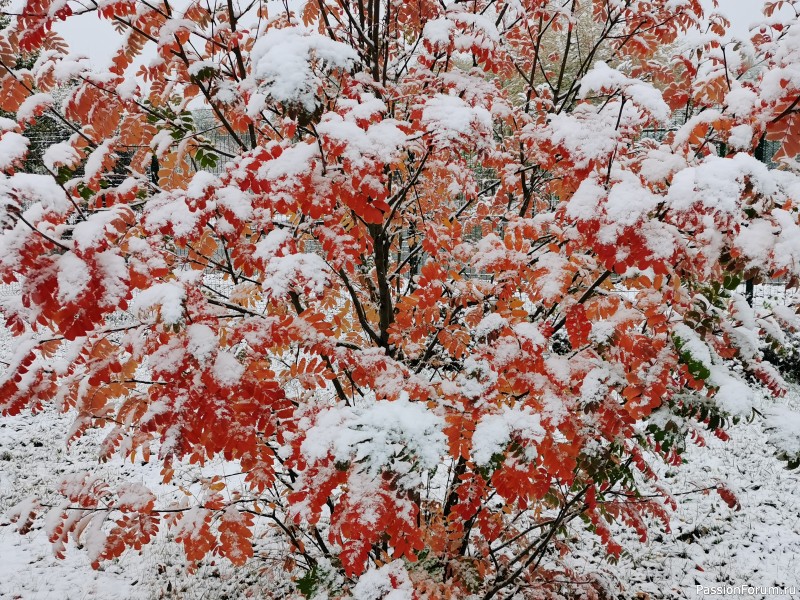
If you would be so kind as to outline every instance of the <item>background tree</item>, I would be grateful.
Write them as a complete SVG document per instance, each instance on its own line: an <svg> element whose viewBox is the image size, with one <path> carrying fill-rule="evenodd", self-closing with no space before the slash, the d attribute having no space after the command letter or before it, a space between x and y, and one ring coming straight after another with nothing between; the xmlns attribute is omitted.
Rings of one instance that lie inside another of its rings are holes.
<svg viewBox="0 0 800 600"><path fill-rule="evenodd" d="M8 415L54 403L76 414L70 440L95 427L108 428L100 458L158 456L168 483L181 463L223 458L241 466L241 480L213 476L191 484L192 496L160 497L136 483L113 487L88 474L64 478L64 502L48 509L48 534L61 555L70 536L84 543L96 564L147 543L160 530L171 529L193 563L212 553L242 564L252 556L255 519L273 524L268 544L280 544L298 592L376 598L394 588L422 597L554 595L572 590L558 556L570 548L564 525L580 519L617 555L608 521L621 521L645 536L675 500L653 477L651 460L678 463L686 440L752 412L748 375L780 395L782 378L760 358L759 338L781 342L783 329L799 325L792 310L753 311L735 291L741 278L798 275L797 108L797 13L784 20L771 2L749 48L724 44L725 20L703 16L700 3L475 0L467 3L318 0L292 10L256 2L106 2L91 4L29 0L0 36L1 107L18 115L2 122L0 277L22 291L1 309L18 342L0 383L0 407ZM124 39L108 71L100 73L68 54L52 23L90 12L113 22ZM58 118L73 134L43 151L46 176L15 172L27 154L18 124L45 114ZM779 141L783 169L770 171L751 155L762 134ZM210 108L234 149L222 146L191 118L190 106ZM642 134L662 127L679 108L689 117L661 141ZM46 507L29 501L15 511L23 532ZM111 176L123 152L131 156L124 180ZM74 86L60 106L47 94L57 86ZM20 54L40 53L31 69L18 66ZM682 39L670 61L658 52ZM721 485L721 497L734 506L737 500ZM223 161L219 176L202 170ZM156 58L134 68L147 51Z"/></svg>

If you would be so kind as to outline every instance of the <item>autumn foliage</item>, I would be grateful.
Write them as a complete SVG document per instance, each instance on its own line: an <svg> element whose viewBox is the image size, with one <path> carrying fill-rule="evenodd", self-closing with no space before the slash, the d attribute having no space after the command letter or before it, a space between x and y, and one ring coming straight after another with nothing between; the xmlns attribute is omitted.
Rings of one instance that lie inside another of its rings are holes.
<svg viewBox="0 0 800 600"><path fill-rule="evenodd" d="M265 2L28 0L0 37L0 145L0 280L20 290L0 311L16 342L0 376L0 407L7 416L54 405L75 415L69 442L95 427L107 431L98 457L161 462L163 479L188 492L169 495L136 484L112 485L91 474L67 476L55 507L30 500L14 510L22 531L44 515L56 553L63 556L70 538L85 546L96 566L171 530L191 565L216 555L239 565L258 558L258 547L277 548L297 594L371 598L395 588L417 598L603 595L601 583L570 587L568 525L593 531L612 557L623 551L609 523L632 527L642 539L667 523L674 497L655 478L654 462L680 463L684 445L751 413L753 381L780 395L785 384L759 352L763 339L776 344L800 324L790 309L758 313L736 290L744 279L784 278L794 286L800 273L798 155L800 31L793 2L766 2L766 20L741 44L726 43L727 21L695 1L485 0L472 1L314 0L283 5ZM120 47L101 70L71 53L58 33L61 21L108 21L120 34ZM30 122L56 118L73 133L43 152L44 173L21 173ZM180 482L181 464L211 465L232 462L241 475ZM762 138L777 143L771 170L755 157ZM213 132L198 125L198 110L213 115ZM722 484L720 500L737 507L735 495Z"/></svg>

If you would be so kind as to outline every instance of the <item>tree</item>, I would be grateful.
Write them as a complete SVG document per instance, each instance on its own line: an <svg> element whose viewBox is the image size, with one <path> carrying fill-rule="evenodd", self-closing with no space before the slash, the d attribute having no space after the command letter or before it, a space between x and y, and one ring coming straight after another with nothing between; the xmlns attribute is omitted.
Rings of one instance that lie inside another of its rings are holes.
<svg viewBox="0 0 800 600"><path fill-rule="evenodd" d="M743 278L787 277L796 286L800 262L796 161L799 89L796 2L769 2L749 44L728 44L722 16L705 16L699 2L535 1L478 0L462 3L314 0L292 10L258 2L28 1L0 36L1 107L18 115L2 122L0 277L22 291L1 310L17 341L0 383L0 405L5 415L57 405L76 414L70 440L97 426L108 430L99 458L158 456L167 483L181 464L223 459L240 465L243 481L214 476L194 483L192 500L161 498L137 483L114 487L88 474L66 477L55 508L27 501L14 514L24 531L44 512L59 556L70 536L85 543L95 564L148 543L159 530L171 529L193 563L212 553L239 565L252 558L255 519L271 522L270 544L281 544L297 592L377 598L395 588L420 597L536 597L574 592L560 557L569 550L565 525L582 520L618 556L609 521L631 526L644 538L676 500L653 479L652 460L679 463L683 446L706 430L723 437L727 421L751 415L752 379L781 395L781 376L760 356L759 339L779 343L800 324L792 310L752 310L736 291ZM114 23L124 40L107 72L96 72L68 53L52 24L90 13ZM18 125L48 113L73 131L70 139L44 150L45 176L15 171L27 153ZM234 151L197 126L189 107L209 108ZM771 171L752 156L762 134L781 143ZM47 94L57 85L75 87L60 107ZM123 181L111 175L124 152L131 157ZM20 54L41 53L31 69L16 68ZM737 501L723 484L719 494L734 507ZM225 163L219 176L202 169ZM686 122L667 126L677 111Z"/></svg>

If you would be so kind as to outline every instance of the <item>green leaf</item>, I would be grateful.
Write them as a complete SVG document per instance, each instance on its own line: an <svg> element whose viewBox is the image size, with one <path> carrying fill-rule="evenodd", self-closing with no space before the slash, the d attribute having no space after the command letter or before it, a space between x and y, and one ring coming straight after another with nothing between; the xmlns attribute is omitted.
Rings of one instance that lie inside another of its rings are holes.
<svg viewBox="0 0 800 600"><path fill-rule="evenodd" d="M736 275L726 275L723 281L723 286L726 290L730 290L732 291L736 289L741 283L741 278Z"/></svg>
<svg viewBox="0 0 800 600"><path fill-rule="evenodd" d="M297 588L305 597L310 598L315 591L319 582L319 572L317 567L313 566L311 570L307 571L304 576L296 581Z"/></svg>
<svg viewBox="0 0 800 600"><path fill-rule="evenodd" d="M87 200L91 198L91 197L96 193L82 183L77 186L78 192L82 199Z"/></svg>
<svg viewBox="0 0 800 600"><path fill-rule="evenodd" d="M70 179L74 172L66 167L62 166L58 168L58 172L56 178L57 183L61 185L65 184Z"/></svg>

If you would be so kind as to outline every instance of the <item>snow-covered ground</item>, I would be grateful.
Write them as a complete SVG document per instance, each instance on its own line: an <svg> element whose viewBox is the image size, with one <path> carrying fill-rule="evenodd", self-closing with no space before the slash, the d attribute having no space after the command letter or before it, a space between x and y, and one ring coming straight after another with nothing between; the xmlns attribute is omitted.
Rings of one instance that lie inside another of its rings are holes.
<svg viewBox="0 0 800 600"><path fill-rule="evenodd" d="M186 574L182 548L164 536L140 552L130 550L119 559L103 563L100 570L93 570L86 553L71 543L63 560L56 559L43 528L39 527L22 536L8 517L8 510L22 499L35 495L47 499L65 474L87 470L101 475L109 481L141 481L166 496L175 492L168 486L160 486L159 463L123 463L118 458L102 465L96 461L96 444L103 438L101 431L90 432L66 451L65 435L72 418L52 410L41 414L0 418L0 599L39 600L114 600L169 598L192 599L216 599L244 597L246 591L259 598L260 585L268 583L258 580L259 565L254 561L240 570L234 570L224 561L205 560L194 576Z"/></svg>
<svg viewBox="0 0 800 600"><path fill-rule="evenodd" d="M598 561L599 550L584 544L573 560L577 569L588 574L600 568L607 571L614 585L626 590L620 598L660 598L697 598L697 586L771 586L796 589L796 593L785 597L800 598L800 472L788 470L774 455L774 448L768 444L762 420L757 417L752 422L735 425L729 429L730 441L723 441L710 434L705 438L706 447L688 446L683 466L657 469L668 489L677 495L678 508L672 515L671 532L652 535L643 545L631 531L626 535L625 552L616 565ZM763 413L776 405L797 406L800 401L800 390L795 386L789 395L783 399L761 398L756 408ZM714 492L695 492L719 483L727 485L735 494L742 507L734 511Z"/></svg>
<svg viewBox="0 0 800 600"><path fill-rule="evenodd" d="M22 537L10 523L6 514L9 508L25 497L50 491L65 472L88 468L97 469L98 465L92 462L88 444L81 443L68 453L65 449L64 434L69 420L63 415L46 413L38 416L25 415L0 419L0 506L3 514L0 518L0 599L37 599L54 598L74 600L86 598L148 598L152 595L145 582L154 578L157 559L129 555L122 563L105 565L102 571L92 571L86 554L72 547L63 561L55 558L44 531L39 528ZM123 472L143 469L118 465L100 467L106 470L110 467Z"/></svg>

